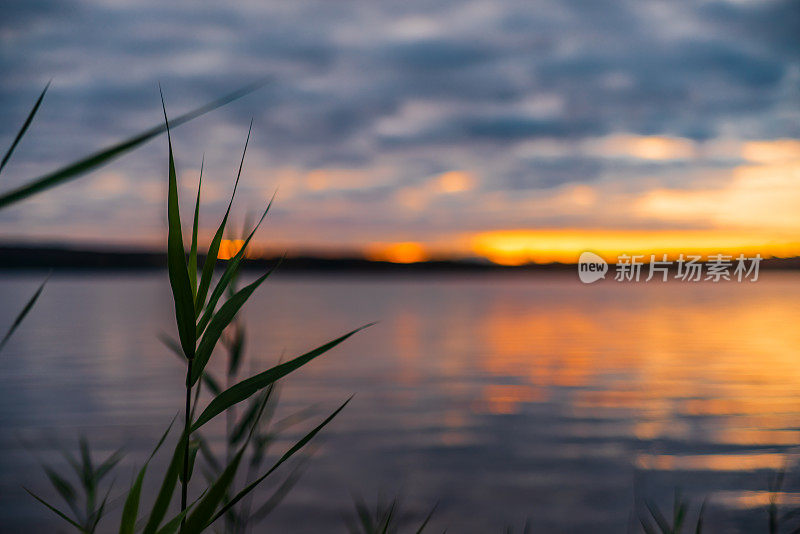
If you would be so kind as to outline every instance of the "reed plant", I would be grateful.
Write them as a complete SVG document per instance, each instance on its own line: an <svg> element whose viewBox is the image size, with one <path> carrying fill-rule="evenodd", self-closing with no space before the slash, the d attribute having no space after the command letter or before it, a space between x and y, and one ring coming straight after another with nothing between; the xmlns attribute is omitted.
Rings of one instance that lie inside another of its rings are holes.
<svg viewBox="0 0 800 534"><path fill-rule="evenodd" d="M702 502L692 529L688 522L688 515L690 503L676 488L674 495L671 515L665 514L654 501L644 498L644 510L639 511L639 521L645 534L680 534L686 532L693 532L697 534L702 534L703 529L706 501ZM687 527L691 530L683 530Z"/></svg>
<svg viewBox="0 0 800 534"><path fill-rule="evenodd" d="M410 522L408 516L403 512L400 499L396 497L390 500L385 500L379 494L375 507L370 507L361 497L354 497L354 512L344 518L347 529L350 534L400 534L402 526ZM435 504L419 526L409 531L418 534L422 534L425 530L434 514L437 507Z"/></svg>
<svg viewBox="0 0 800 534"><path fill-rule="evenodd" d="M119 533L134 533L140 525L144 534L195 533L205 531L218 520L227 515L285 463L305 448L310 441L344 409L350 399L345 400L340 406L290 447L268 469L263 469L235 494L232 489L244 456L256 438L277 382L333 348L372 323L361 326L303 354L239 381L225 388L210 388L213 396L203 407L199 393L200 383L211 384L206 368L225 332L233 323L240 310L273 271L274 267L241 289L232 288L245 257L247 247L269 211L270 201L238 252L223 265L218 259L220 245L228 223L250 136L249 130L227 211L211 241L201 268L198 264L198 231L202 178L198 186L193 220L190 251L185 251L179 206L177 177L168 117L162 96L162 103L169 150L167 214L168 223L167 264L178 335L176 346L185 362L183 426L157 493L147 513L140 514L143 484L150 459L142 467L126 492L119 528ZM201 447L201 430L212 421L249 400L251 404L237 427L237 439L232 440L234 449L222 468L211 476L197 497L190 502L190 488L197 454ZM45 505L78 530L86 532L86 528L51 503L41 500ZM153 456L169 434L169 428L154 451ZM222 273L215 280L218 262ZM175 502L177 486L181 497ZM177 504L175 511L171 516L168 511Z"/></svg>
<svg viewBox="0 0 800 534"><path fill-rule="evenodd" d="M124 502L117 527L120 534L164 534L204 532L222 519L226 533L240 534L269 515L294 485L304 469L309 442L345 408L349 398L266 467L268 449L276 443L276 434L308 419L310 412L304 411L273 422L281 380L371 324L357 328L314 349L244 379L240 378L245 342L245 329L238 313L275 268L271 269L241 289L236 285L248 246L267 214L273 201L269 202L257 222L243 237L243 245L227 262L219 258L220 246L228 224L252 129L251 124L226 212L209 245L202 266L199 261L198 240L202 182L202 163L193 217L189 252L185 250L179 205L177 179L170 129L238 99L264 84L259 82L233 92L169 121L162 96L164 122L0 194L0 210L91 172L164 133L168 134L167 264L179 339L165 338L166 344L185 362L183 424L158 490L147 511L142 508L144 482L150 463L169 437L174 424L169 425L142 466L138 469L129 487L117 498L110 499L113 484L107 479L123 457L119 449L97 463L87 439L80 438L77 456L67 450L60 451L71 470L67 475L43 463L45 475L67 508L55 504L28 490L31 495L77 531L94 534L114 501ZM706 502L702 504L692 525L688 519L690 503L676 491L671 514L665 513L649 499L637 513L644 534L676 534L689 531L702 534ZM354 513L345 520L350 533L398 533L405 519L398 499L384 501L379 497L374 509L357 498ZM777 534L800 516L796 508L780 514L779 501L785 472L779 471L770 484L766 531ZM0 176L29 129L49 89L47 83L0 161ZM254 491L267 480L272 480L282 465L299 457L300 461L265 500L253 508ZM222 415L226 418L225 448L221 458L203 435L204 426ZM37 302L48 281L44 279L0 338L0 352ZM207 367L218 346L225 349L227 360L225 380L215 379ZM190 503L190 486L198 455L204 460L204 484L196 490ZM243 463L247 465L242 487L235 486ZM434 513L434 507L415 532L422 533ZM203 403L202 388L212 397L208 403ZM521 531L530 532L528 522ZM800 526L789 531L800 532Z"/></svg>
<svg viewBox="0 0 800 534"><path fill-rule="evenodd" d="M176 127L236 100L254 91L264 85L267 80L261 80L232 92L180 116L174 119L169 124L158 124L131 137L76 160L49 173L26 180L22 185L0 194L0 209L6 208L47 190L87 174L109 163L115 159L135 149L166 131L169 126ZM0 173L1 175L15 150L29 129L39 109L50 86L48 82L31 108L17 133L0 161ZM12 322L0 340L0 352L32 308L42 293L47 281L47 277L32 295Z"/></svg>

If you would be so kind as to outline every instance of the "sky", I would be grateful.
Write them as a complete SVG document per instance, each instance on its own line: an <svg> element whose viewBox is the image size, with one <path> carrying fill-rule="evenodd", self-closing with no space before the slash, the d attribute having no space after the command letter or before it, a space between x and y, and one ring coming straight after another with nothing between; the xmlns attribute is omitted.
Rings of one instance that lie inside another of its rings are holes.
<svg viewBox="0 0 800 534"><path fill-rule="evenodd" d="M1 191L160 122L159 82L163 88L168 112L174 116L264 76L270 80L261 90L175 130L173 138L185 216L188 221L201 163L204 159L202 233L208 240L225 211L251 118L254 125L232 218L239 228L277 192L276 202L255 244L263 250L350 252L401 262L442 256L478 256L502 263L575 260L582 249L610 255L622 252L739 251L785 256L800 255L800 9L795 0L477 0L326 0L209 2L13 0L4 3L0 32L0 146L8 145L45 83L53 80L38 117L3 174ZM0 212L0 241L164 246L168 143L161 137L92 174Z"/></svg>

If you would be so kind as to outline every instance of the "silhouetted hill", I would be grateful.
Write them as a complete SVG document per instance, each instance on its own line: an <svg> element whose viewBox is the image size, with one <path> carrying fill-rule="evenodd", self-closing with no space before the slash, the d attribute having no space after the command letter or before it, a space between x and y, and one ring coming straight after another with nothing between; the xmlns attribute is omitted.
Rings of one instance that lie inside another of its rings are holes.
<svg viewBox="0 0 800 534"><path fill-rule="evenodd" d="M0 245L0 270L50 269L71 271L92 270L107 270L132 271L165 269L167 256L163 253L144 249L93 248L63 245L30 246L18 245ZM301 255L284 258L280 268L282 272L312 272L339 273L356 272L360 273L375 272L484 272L543 271L574 271L575 265L557 263L549 264L531 264L520 266L502 266L478 259L465 260L432 261L404 264L370 260L359 257L344 257L336 258ZM800 258L770 259L762 261L761 268L771 270L800 270ZM263 269L274 264L278 257L248 259L245 263L245 269Z"/></svg>

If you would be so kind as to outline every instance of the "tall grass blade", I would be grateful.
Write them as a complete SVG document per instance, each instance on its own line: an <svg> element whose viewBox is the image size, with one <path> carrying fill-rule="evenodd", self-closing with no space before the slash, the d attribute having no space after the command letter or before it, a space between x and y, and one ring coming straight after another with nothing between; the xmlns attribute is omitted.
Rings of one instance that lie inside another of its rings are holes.
<svg viewBox="0 0 800 534"><path fill-rule="evenodd" d="M103 462L94 472L94 478L98 484L119 462L123 457L122 449L118 449L118 450L111 454L108 459Z"/></svg>
<svg viewBox="0 0 800 534"><path fill-rule="evenodd" d="M84 532L84 528L79 524L70 518L64 513L44 500L34 493L26 488L24 488L26 492L49 509L55 513L64 520L79 530L79 531Z"/></svg>
<svg viewBox="0 0 800 534"><path fill-rule="evenodd" d="M208 523L211 524L223 515L249 493L253 490L281 465L299 451L325 427L329 423L337 416L352 399L352 396L346 401L321 423L296 443L263 475L250 484L242 490L232 499L225 504Z"/></svg>
<svg viewBox="0 0 800 534"><path fill-rule="evenodd" d="M672 529L667 521L656 504L650 500L646 500L645 503L648 510L661 531L664 533L671 533Z"/></svg>
<svg viewBox="0 0 800 534"><path fill-rule="evenodd" d="M173 518L166 523L163 527L156 532L156 534L175 534L179 530L181 523L192 508L195 504L192 504Z"/></svg>
<svg viewBox="0 0 800 534"><path fill-rule="evenodd" d="M229 348L229 359L228 374L232 376L237 374L244 354L244 350L245 336L244 327L238 324L231 344Z"/></svg>
<svg viewBox="0 0 800 534"><path fill-rule="evenodd" d="M198 345L195 360L192 367L191 380L190 385L194 385L200 377L222 333L252 294L275 269L273 267L258 279L242 289L224 303L218 312L213 316Z"/></svg>
<svg viewBox="0 0 800 534"><path fill-rule="evenodd" d="M271 391L273 392L274 384L268 387L263 395L260 394L248 407L244 414L234 426L228 436L228 440L231 445L237 445L245 436L245 434L251 426L258 423L258 416L264 412L260 409L262 404L266 404L269 400Z"/></svg>
<svg viewBox="0 0 800 534"><path fill-rule="evenodd" d="M94 476L94 470L91 458L90 448L88 442L84 436L81 436L79 442L79 446L81 457L81 462L82 468L81 475L84 483L88 486L93 484Z"/></svg>
<svg viewBox="0 0 800 534"><path fill-rule="evenodd" d="M124 504L120 525L119 534L134 534L143 483L146 470L146 464L139 472L136 479L129 491Z"/></svg>
<svg viewBox="0 0 800 534"><path fill-rule="evenodd" d="M392 523L392 519L397 508L397 501L396 499L392 502L383 522L384 524L381 534L388 534L389 528Z"/></svg>
<svg viewBox="0 0 800 534"><path fill-rule="evenodd" d="M228 489L232 483L237 471L245 449L243 449L238 452L222 474L211 486L204 497L197 505L192 513L188 517L183 531L189 533L201 532L215 519L209 520L213 516L216 509L226 496Z"/></svg>
<svg viewBox="0 0 800 534"><path fill-rule="evenodd" d="M194 305L187 267L182 235L178 201L177 181L169 127L164 101L162 93L162 104L167 132L169 151L168 225L168 263L169 277L174 299L176 317L180 341L185 356L189 359L194 359L196 343Z"/></svg>
<svg viewBox="0 0 800 534"><path fill-rule="evenodd" d="M20 141L29 127L42 102L45 95L51 83L52 82L48 82L38 98L12 143L0 162L0 174Z"/></svg>
<svg viewBox="0 0 800 534"><path fill-rule="evenodd" d="M703 530L704 517L707 501L708 500L704 500L702 504L699 512L695 530L695 534L702 534Z"/></svg>
<svg viewBox="0 0 800 534"><path fill-rule="evenodd" d="M70 164L53 172L31 180L26 184L0 196L0 208L4 207L25 199L38 193L76 178L100 167L166 131L166 125L158 125L141 133ZM252 92L266 84L268 80L262 80L233 92L176 118L169 122L169 126L174 128L202 115L236 100Z"/></svg>
<svg viewBox="0 0 800 534"><path fill-rule="evenodd" d="M672 526L673 532L680 532L683 527L683 523L685 519L688 508L687 502L682 499L680 493L677 489L675 492L673 510L673 522Z"/></svg>
<svg viewBox="0 0 800 534"><path fill-rule="evenodd" d="M190 253L188 263L188 270L193 299L196 298L197 288L197 243L198 237L199 215L201 189L204 164L204 156L201 162L200 174L193 220L192 239Z"/></svg>
<svg viewBox="0 0 800 534"><path fill-rule="evenodd" d="M199 316L200 312L203 308L219 254L219 249L235 195L241 175L244 160L251 133L253 120L251 119L250 125L238 171L229 203L222 221L215 234L210 245L205 261L195 303L196 312L195 317Z"/></svg>
<svg viewBox="0 0 800 534"><path fill-rule="evenodd" d="M17 316L12 324L0 342L0 352L14 333L14 332L20 325L32 308L40 296L50 276L48 276L41 284L31 297Z"/></svg>
<svg viewBox="0 0 800 534"><path fill-rule="evenodd" d="M201 443L197 440L192 439L189 443L188 453L189 453L188 457L187 472L185 476L182 470L179 476L179 480L183 483L188 483L191 479L195 462L196 457Z"/></svg>
<svg viewBox="0 0 800 534"><path fill-rule="evenodd" d="M283 500L291 491L292 489L300 479L302 475L302 465L295 469L273 493L268 500L261 505L250 517L254 522L258 522L270 514Z"/></svg>
<svg viewBox="0 0 800 534"><path fill-rule="evenodd" d="M89 532L93 534L96 530L98 525L104 514L105 509L113 484L108 488L108 489L99 507L96 511L91 518L91 523L88 529Z"/></svg>
<svg viewBox="0 0 800 534"><path fill-rule="evenodd" d="M155 534L164 518L172 498L182 468L184 451L188 435L184 432L181 438L176 445L174 453L169 465L166 471L158 494L152 507L150 515L143 531L144 534Z"/></svg>
<svg viewBox="0 0 800 534"><path fill-rule="evenodd" d="M245 256L247 247L269 211L275 196L274 194L259 220L246 239L239 250L227 264L225 270L216 285L210 296L204 312L197 326L197 333L198 337L204 331L214 312L218 302L224 292L236 275L240 265ZM204 275L205 273L205 264L204 266Z"/></svg>
<svg viewBox="0 0 800 534"><path fill-rule="evenodd" d="M643 530L646 534L658 534L651 524L643 516L639 516L639 520Z"/></svg>
<svg viewBox="0 0 800 534"><path fill-rule="evenodd" d="M145 463L140 470L134 483L128 493L123 509L120 525L119 534L134 534L137 518L143 483L147 468L150 462L165 440L171 429L175 420L174 418L160 439Z"/></svg>
<svg viewBox="0 0 800 534"><path fill-rule="evenodd" d="M430 521L434 514L438 506L438 503L436 503L431 510L415 534L422 534L424 530ZM523 534L528 534L529 530L529 524L526 520L525 526L523 530Z"/></svg>
<svg viewBox="0 0 800 534"><path fill-rule="evenodd" d="M79 514L78 507L76 501L76 492L73 485L48 466L42 465L46 475L53 486L73 512L77 517Z"/></svg>
<svg viewBox="0 0 800 534"><path fill-rule="evenodd" d="M375 324L369 323L285 363L277 365L263 372L244 380L229 388L213 399L191 427L193 432L197 430L210 420L230 407L248 398L260 390L306 364L315 358L328 351L358 332Z"/></svg>
<svg viewBox="0 0 800 534"><path fill-rule="evenodd" d="M174 354L185 363L186 361L183 351L179 343L164 333L159 333L158 336L159 340ZM213 395L218 395L222 390L215 378L211 374L204 370L202 377L203 382Z"/></svg>

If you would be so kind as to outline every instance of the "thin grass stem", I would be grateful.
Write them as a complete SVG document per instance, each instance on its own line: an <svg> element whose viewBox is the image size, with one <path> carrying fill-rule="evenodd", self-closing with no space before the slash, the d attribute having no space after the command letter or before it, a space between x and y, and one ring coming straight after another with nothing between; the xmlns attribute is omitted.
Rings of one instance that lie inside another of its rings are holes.
<svg viewBox="0 0 800 534"><path fill-rule="evenodd" d="M185 404L185 423L184 432L185 436L183 462L183 475L181 483L181 510L182 514L186 510L187 505L189 474L189 437L191 430L191 421L192 417L191 406L191 399L192 391L191 378L193 358L188 358ZM185 526L185 514L181 522L181 531L183 531Z"/></svg>

